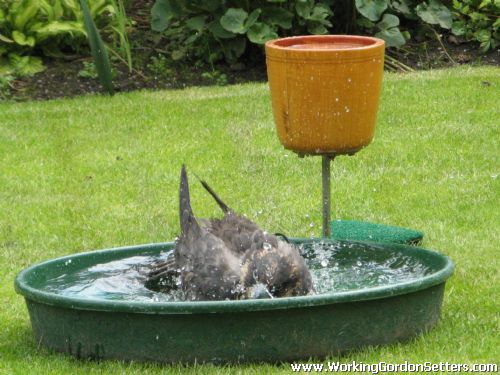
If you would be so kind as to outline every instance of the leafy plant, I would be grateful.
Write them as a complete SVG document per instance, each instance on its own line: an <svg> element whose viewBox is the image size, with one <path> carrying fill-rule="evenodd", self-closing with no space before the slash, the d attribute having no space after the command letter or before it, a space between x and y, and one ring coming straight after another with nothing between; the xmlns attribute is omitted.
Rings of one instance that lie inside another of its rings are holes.
<svg viewBox="0 0 500 375"><path fill-rule="evenodd" d="M91 79L98 79L98 76L96 68L94 63L90 61L83 61L83 65L82 69L79 70L78 75L79 77ZM112 77L113 79L117 76L117 72L112 65L111 70Z"/></svg>
<svg viewBox="0 0 500 375"><path fill-rule="evenodd" d="M10 94L10 90L12 87L12 82L15 78L11 75L0 74L0 98L2 99L6 99L8 98Z"/></svg>
<svg viewBox="0 0 500 375"><path fill-rule="evenodd" d="M329 19L332 14L330 6L331 1L299 0L289 2L276 0L244 2L216 0L204 1L170 0L157 0L152 9L152 29L163 33L171 40L171 54L174 59L179 59L189 55L212 63L223 58L230 63L236 62L243 54L247 50L248 42L258 45L262 45L267 41L281 35L306 32L316 34L325 34L332 24Z"/></svg>
<svg viewBox="0 0 500 375"><path fill-rule="evenodd" d="M449 9L445 6L438 0L429 0L429 2L422 2L421 4L417 5L415 9L418 16L426 23L434 25L439 24L442 28L446 29L450 29L452 25L452 15Z"/></svg>
<svg viewBox="0 0 500 375"><path fill-rule="evenodd" d="M112 0L112 3L115 10L115 22L111 27L114 32L114 36L119 40L115 44L117 45L121 55L125 57L129 70L131 73L133 68L132 63L132 56L131 52L130 43L128 37L127 29L130 23L130 21L127 17L123 0Z"/></svg>
<svg viewBox="0 0 500 375"><path fill-rule="evenodd" d="M107 51L97 28L92 18L92 16L86 0L80 0L80 4L83 12L84 19L84 23L94 61L95 68L100 82L109 95L113 95L114 91L112 83L112 74L111 67Z"/></svg>
<svg viewBox="0 0 500 375"><path fill-rule="evenodd" d="M219 86L223 86L227 85L228 81L227 79L227 75L217 70L212 70L214 71L206 72L202 73L201 76L203 79L211 83L214 83Z"/></svg>
<svg viewBox="0 0 500 375"><path fill-rule="evenodd" d="M401 29L400 18L419 23L438 26L447 29L452 27L453 13L439 0L291 0L228 1L218 0L203 1L199 0L156 0L152 10L152 29L164 33L169 41L169 52L174 60L185 58L202 59L210 63L223 59L230 63L236 62L253 45L262 45L268 40L289 35L339 33L368 33L384 39L388 47L401 47L410 37L409 30Z"/></svg>
<svg viewBox="0 0 500 375"><path fill-rule="evenodd" d="M85 44L86 32L84 25L83 16L78 0L1 0L0 5L0 58L5 61L14 61L7 56L29 57L29 62L42 61L30 56L42 54L46 56L61 56L68 52L79 53ZM89 12L100 30L104 30L107 34L118 35L119 46L125 45L126 37L123 25L124 12L121 0L89 0ZM132 62L128 58L130 67ZM126 49L123 55L127 55Z"/></svg>
<svg viewBox="0 0 500 375"><path fill-rule="evenodd" d="M78 76L85 78L97 79L98 78L97 71L96 71L94 63L86 61L84 61L83 64L83 68L78 72Z"/></svg>
<svg viewBox="0 0 500 375"><path fill-rule="evenodd" d="M45 69L41 59L39 57L27 56L21 56L15 53L11 53L5 58L0 61L0 76L12 76L19 77L30 76L42 71Z"/></svg>
<svg viewBox="0 0 500 375"><path fill-rule="evenodd" d="M152 56L150 60L151 61L147 66L152 73L156 76L161 77L167 77L171 75L172 73L172 69L170 66L170 61L163 55L159 55L157 56Z"/></svg>
<svg viewBox="0 0 500 375"><path fill-rule="evenodd" d="M21 54L37 49L41 49L45 55L60 54L60 51L66 48L77 50L85 40L85 30L83 24L83 15L78 4L77 0L20 0L18 1L4 1L0 3L0 41L2 41L3 52L15 52ZM90 0L90 10L92 17L96 19L100 25L104 27L112 22L113 18L108 16L116 13L114 8L109 0Z"/></svg>
<svg viewBox="0 0 500 375"><path fill-rule="evenodd" d="M358 25L376 36L385 40L388 47L399 47L405 44L410 37L410 30L400 31L400 18L415 21L424 25L437 25L446 29L450 29L452 22L452 14L450 10L438 0L414 1L416 0L356 0L356 7L360 14L365 18L358 19Z"/></svg>
<svg viewBox="0 0 500 375"><path fill-rule="evenodd" d="M468 40L475 40L480 43L481 50L485 52L500 45L500 0L465 0L461 1L453 0L453 8L456 18L452 25L452 30L453 34L464 37Z"/></svg>

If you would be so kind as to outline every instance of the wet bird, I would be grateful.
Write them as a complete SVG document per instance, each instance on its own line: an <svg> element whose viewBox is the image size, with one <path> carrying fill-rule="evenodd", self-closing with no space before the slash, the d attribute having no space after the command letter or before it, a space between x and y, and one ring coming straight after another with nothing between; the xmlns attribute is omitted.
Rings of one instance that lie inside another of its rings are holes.
<svg viewBox="0 0 500 375"><path fill-rule="evenodd" d="M190 202L188 179L184 165L181 171L179 213L180 217L181 233L175 244L173 258L156 265L150 273L147 285L152 286L162 282L167 285L166 290L176 287L172 280L178 275L182 289L187 300L211 300L265 298L306 295L314 292L311 276L304 260L292 244L264 231L248 218L239 215L224 203L209 185L205 181L200 180L203 186L212 196L224 213L223 219L195 219Z"/></svg>

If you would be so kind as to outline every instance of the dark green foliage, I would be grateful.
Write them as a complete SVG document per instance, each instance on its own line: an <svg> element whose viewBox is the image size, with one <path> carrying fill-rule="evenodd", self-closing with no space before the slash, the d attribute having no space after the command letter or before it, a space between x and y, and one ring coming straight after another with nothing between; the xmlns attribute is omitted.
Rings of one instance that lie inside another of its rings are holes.
<svg viewBox="0 0 500 375"><path fill-rule="evenodd" d="M500 45L500 0L461 0L463 1L453 0L453 8L456 18L452 26L452 31L455 35L464 37L468 40L475 40L480 43L480 48L484 51L494 48Z"/></svg>
<svg viewBox="0 0 500 375"><path fill-rule="evenodd" d="M0 1L0 55L11 53L24 54L30 54L36 50L42 50L43 54L49 56L60 55L63 48L77 51L85 41L85 30L83 24L83 15L77 0L22 0L18 1ZM91 16L98 21L100 28L105 28L112 24L115 11L109 0L89 0Z"/></svg>
<svg viewBox="0 0 500 375"><path fill-rule="evenodd" d="M388 1L384 0L355 0L356 6L360 14L371 21L375 21L379 20L381 16L388 6Z"/></svg>
<svg viewBox="0 0 500 375"><path fill-rule="evenodd" d="M260 45L271 39L292 35L307 34L347 33L355 34L367 33L384 39L388 47L401 47L410 36L409 30L403 30L408 25L400 26L400 19L408 20L413 23L412 28L419 24L425 24L446 29L452 29L453 13L439 0L300 0L286 1L282 0L234 1L212 0L208 1L192 0L156 0L151 12L153 30L161 32L168 38L171 57L175 59L188 58L212 62L223 59L230 63L235 63L249 49L251 44Z"/></svg>
<svg viewBox="0 0 500 375"><path fill-rule="evenodd" d="M212 62L224 59L230 63L236 62L247 49L250 43L260 45L271 39L284 35L291 35L299 33L322 34L327 33L332 24L330 19L333 13L331 7L332 1L327 0L267 1L231 1L215 0L205 1L157 0L152 9L152 29L164 33L170 41L172 58L179 59L187 56Z"/></svg>
<svg viewBox="0 0 500 375"><path fill-rule="evenodd" d="M16 77L44 69L39 56L60 57L68 53L80 53L86 42L86 33L83 21L83 13L77 0L0 0L0 74L14 74ZM121 0L88 0L90 13L99 28L107 34L112 35L120 49L125 46L127 41L124 29L124 12ZM122 53L129 62L126 50ZM22 62L23 69L19 69L19 62Z"/></svg>
<svg viewBox="0 0 500 375"><path fill-rule="evenodd" d="M111 95L114 93L112 82L112 73L108 55L107 52L106 47L103 42L98 30L93 20L86 0L80 0L80 4L83 12L85 28L88 36L88 40L91 48L92 56L93 54L95 68L100 82L106 91Z"/></svg>

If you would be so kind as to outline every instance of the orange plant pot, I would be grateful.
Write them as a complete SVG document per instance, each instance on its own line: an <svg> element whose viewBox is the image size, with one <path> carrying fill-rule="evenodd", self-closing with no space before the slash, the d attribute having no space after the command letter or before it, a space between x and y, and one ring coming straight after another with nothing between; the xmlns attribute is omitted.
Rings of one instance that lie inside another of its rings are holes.
<svg viewBox="0 0 500 375"><path fill-rule="evenodd" d="M384 57L384 41L378 38L344 35L317 35L284 38L270 41L265 44L268 77L272 100L273 113L279 138L284 147L300 154L352 154L370 143L373 138L383 73Z"/></svg>

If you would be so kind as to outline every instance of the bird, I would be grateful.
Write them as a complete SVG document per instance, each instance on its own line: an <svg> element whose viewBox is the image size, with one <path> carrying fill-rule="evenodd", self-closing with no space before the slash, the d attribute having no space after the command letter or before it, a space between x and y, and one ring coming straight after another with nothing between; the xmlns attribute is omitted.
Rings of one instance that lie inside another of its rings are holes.
<svg viewBox="0 0 500 375"><path fill-rule="evenodd" d="M249 299L287 297L305 295L314 293L312 278L304 260L297 250L291 243L265 231L247 217L239 215L225 203L205 181L198 178L203 186L214 199L224 213L223 218L204 219L195 217L191 206L188 179L185 164L181 169L179 196L179 210L181 233L175 243L173 257L154 266L148 276L146 286L162 291L167 291L177 286L176 278L180 278L180 286L186 299L191 301Z"/></svg>

